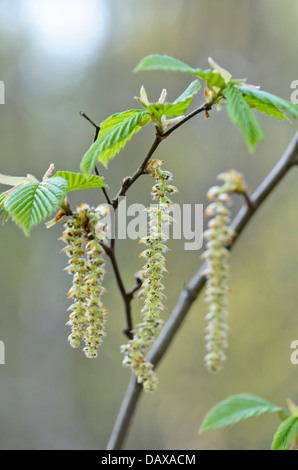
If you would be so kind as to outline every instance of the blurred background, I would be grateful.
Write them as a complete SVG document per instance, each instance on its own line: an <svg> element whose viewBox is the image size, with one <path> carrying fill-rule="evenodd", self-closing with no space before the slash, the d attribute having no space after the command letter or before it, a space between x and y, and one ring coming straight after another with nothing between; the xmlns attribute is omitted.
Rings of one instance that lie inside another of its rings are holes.
<svg viewBox="0 0 298 470"><path fill-rule="evenodd" d="M99 123L111 114L139 106L133 98L144 84L151 100L157 100L162 88L167 88L169 100L174 100L190 83L191 77L173 73L153 72L133 74L133 69L141 58L150 53L169 54L195 67L207 68L209 55L239 78L247 77L248 81L289 100L292 80L298 79L297 50L298 0L271 1L219 0L0 0L0 78L6 86L6 104L0 106L1 173L19 176L31 173L40 179L52 161L57 169L79 171L80 160L92 142L94 130L78 113L83 110ZM228 358L221 373L211 376L204 367L204 332L207 307L202 298L194 304L158 370L160 384L157 393L142 396L125 445L125 449L268 449L279 420L273 416L259 418L222 431L210 431L199 437L198 430L207 411L230 394L245 392L261 396L283 406L288 396L297 402L297 367L290 363L290 343L298 338L297 307L298 227L296 170L293 170L261 208L237 244L231 258L230 339ZM87 360L81 350L72 350L67 343L67 293L72 280L63 269L67 263L66 255L60 254L62 224L46 231L44 224L34 228L29 239L9 220L1 229L0 336L6 347L6 364L0 366L0 449L104 449L130 378L130 371L121 365L120 345L126 341L121 331L125 324L122 302L109 266L105 281L108 291L105 300L109 313L106 338L97 360ZM268 117L258 116L266 136L253 156L249 154L242 136L230 123L224 111L212 113L209 121L199 116L174 133L158 150L156 156L166 161L165 168L174 173L174 184L180 188L175 203L205 203L206 190L215 183L218 172L233 168L244 173L252 192L280 157L297 128L297 123L278 122ZM201 266L200 252L184 251L182 240L169 241L168 273L165 279L168 299L165 319L169 316L183 286ZM135 170L153 141L154 129L149 126L133 138L122 153L110 163L108 171L101 169L111 196L115 195L123 178ZM117 252L126 287L133 287L134 273L142 267L139 245L132 241L118 241ZM151 179L143 178L129 191L128 202L150 203ZM89 190L70 194L71 204L104 202L101 191ZM135 302L133 308L134 322L139 320L140 304ZM203 101L202 93L194 99L193 108ZM235 213L240 205L239 199L232 208Z"/></svg>

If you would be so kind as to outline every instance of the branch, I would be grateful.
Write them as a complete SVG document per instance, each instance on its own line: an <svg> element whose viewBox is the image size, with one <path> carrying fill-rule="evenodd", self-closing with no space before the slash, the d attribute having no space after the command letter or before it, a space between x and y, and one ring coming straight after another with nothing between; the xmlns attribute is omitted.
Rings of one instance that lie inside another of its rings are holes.
<svg viewBox="0 0 298 470"><path fill-rule="evenodd" d="M276 188L283 178L298 160L298 132L297 132L283 155L279 161L263 181L251 197L249 205L245 204L240 210L234 219L231 225L237 235L233 241L230 248L232 249L244 229L254 214L275 188ZM204 287L206 280L204 275L205 263L193 277L181 293L177 303L169 319L161 332L148 356L148 360L156 367L160 362L169 347L179 328L186 316L190 308ZM107 446L107 450L112 450L121 449L126 436L138 402L142 391L142 385L136 383L135 377L132 377L120 409L109 441Z"/></svg>
<svg viewBox="0 0 298 470"><path fill-rule="evenodd" d="M118 287L124 302L125 311L127 327L122 332L129 338L127 339L132 339L133 335L132 331L133 329L132 319L131 312L131 303L133 296L133 294L137 289L134 288L133 293L129 292L126 292L122 279L116 258L115 254L114 247L101 243L101 245L109 258L110 258L113 269Z"/></svg>

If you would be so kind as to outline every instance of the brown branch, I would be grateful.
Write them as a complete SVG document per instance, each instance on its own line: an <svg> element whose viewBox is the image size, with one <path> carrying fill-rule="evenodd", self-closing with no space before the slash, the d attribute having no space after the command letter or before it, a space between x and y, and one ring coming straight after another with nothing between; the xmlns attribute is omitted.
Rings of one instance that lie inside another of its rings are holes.
<svg viewBox="0 0 298 470"><path fill-rule="evenodd" d="M110 259L113 269L118 287L122 297L124 303L126 318L126 323L127 325L123 332L128 338L128 339L132 339L133 335L133 328L131 312L131 303L133 296L130 291L126 292L122 278L120 272L116 258L115 253L114 247L101 243L101 245L107 255Z"/></svg>
<svg viewBox="0 0 298 470"><path fill-rule="evenodd" d="M95 129L95 135L93 141L93 143L97 140L100 129L100 126L95 123L84 111L80 111L80 116L84 117L86 120L90 122Z"/></svg>
<svg viewBox="0 0 298 470"><path fill-rule="evenodd" d="M297 132L282 157L253 194L250 199L251 204L243 206L234 219L231 225L237 235L231 245L232 249L240 235L247 225L250 220L261 205L278 185L283 178L298 160L298 132ZM204 264L193 277L181 293L177 303L169 319L161 332L148 356L148 360L156 367L160 362L167 351L180 326L187 315L192 305L202 290L206 282L204 271L206 266ZM107 448L109 450L121 449L128 432L136 407L142 391L142 385L136 383L135 377L132 377L117 417Z"/></svg>
<svg viewBox="0 0 298 470"><path fill-rule="evenodd" d="M158 133L150 149L143 162L140 166L131 177L127 177L123 179L122 185L118 193L114 199L112 201L112 205L115 210L118 208L119 202L119 198L125 196L126 192L139 177L144 174L146 166L162 140L161 136Z"/></svg>

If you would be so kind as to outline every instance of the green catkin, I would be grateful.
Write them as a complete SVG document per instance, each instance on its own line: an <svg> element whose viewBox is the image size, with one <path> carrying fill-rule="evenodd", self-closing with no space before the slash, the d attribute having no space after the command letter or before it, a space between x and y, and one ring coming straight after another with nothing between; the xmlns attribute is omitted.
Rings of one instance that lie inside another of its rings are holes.
<svg viewBox="0 0 298 470"><path fill-rule="evenodd" d="M158 384L158 380L151 363L147 361L145 355L155 338L157 332L163 323L160 317L160 312L164 310L163 302L166 298L164 292L165 288L162 282L163 275L166 271L164 253L169 250L165 244L167 237L163 232L164 227L168 225L173 220L169 214L173 205L167 195L176 192L176 188L169 184L172 175L166 171L162 171L160 167L163 162L154 159L147 168L147 172L152 174L156 179L156 183L152 190L152 199L158 203L154 206L147 209L149 216L149 235L140 240L140 243L146 244L147 248L139 255L147 260L142 272L143 282L139 297L144 300L144 305L141 311L143 321L137 325L134 334L133 339L129 341L127 345L123 345L121 350L124 354L123 365L131 367L137 378L138 383L142 383L145 391L152 391L156 390Z"/></svg>
<svg viewBox="0 0 298 470"><path fill-rule="evenodd" d="M228 345L227 335L228 329L227 320L228 322L228 296L229 288L228 284L229 270L229 251L228 247L236 234L230 227L230 213L229 206L231 202L230 194L235 193L245 193L247 188L242 175L234 170L231 170L219 175L217 178L225 183L221 186L215 186L210 189L207 194L207 199L213 202L206 208L205 215L212 218L208 223L208 229L204 232L204 236L207 241L206 245L206 249L202 256L207 261L207 269L204 271L207 278L207 283L205 299L208 304L207 325L206 348L207 352L205 359L207 369L211 372L216 372L221 370L222 364L226 358L225 351Z"/></svg>
<svg viewBox="0 0 298 470"><path fill-rule="evenodd" d="M97 209L91 208L86 204L82 204L72 216L65 223L66 230L65 230L61 239L68 245L61 251L66 253L69 258L69 264L66 269L73 277L73 284L69 292L69 296L74 302L69 308L72 312L67 323L73 329L68 338L70 345L74 348L78 348L81 341L85 342L84 352L87 358L96 358L98 355L98 349L105 335L105 327L107 312L101 300L101 295L105 292L102 283L105 272L104 268L105 264L103 257L103 249L100 243L106 243L105 230L105 226L99 222L106 210L100 206Z"/></svg>

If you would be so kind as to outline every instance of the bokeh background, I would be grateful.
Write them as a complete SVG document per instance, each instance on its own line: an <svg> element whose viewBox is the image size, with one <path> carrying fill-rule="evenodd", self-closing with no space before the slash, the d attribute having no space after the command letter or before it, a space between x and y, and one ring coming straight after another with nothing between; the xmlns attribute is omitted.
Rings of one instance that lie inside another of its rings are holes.
<svg viewBox="0 0 298 470"><path fill-rule="evenodd" d="M297 33L298 7L297 0L75 0L0 0L0 78L6 85L6 104L0 107L1 173L19 176L29 172L41 178L52 161L58 169L79 171L80 160L91 144L94 129L78 114L83 109L98 123L112 114L137 106L134 99L143 83L152 101L157 99L162 88L167 88L169 99L175 99L190 82L191 77L161 72L131 73L139 60L149 53L169 54L197 67L207 68L209 55L238 77L247 77L248 81L290 100L292 80L298 79L297 59L298 51ZM275 416L259 418L225 430L198 435L199 426L210 407L231 394L245 392L255 394L284 406L287 396L297 401L297 367L290 363L290 343L298 337L297 306L298 256L297 171L293 170L264 204L237 244L231 258L230 343L227 361L221 374L211 376L204 368L204 335L206 306L202 298L195 303L158 370L160 384L157 393L142 396L125 445L125 449L268 449L278 422ZM67 293L72 279L62 270L68 261L60 252L61 224L47 231L42 223L28 238L10 221L1 227L0 338L6 345L6 365L0 365L0 449L104 449L130 377L129 369L121 367L124 319L122 302L112 274L106 276L107 293L105 301L109 311L108 334L97 360L87 360L81 350L72 350L67 343ZM159 148L157 156L166 161L166 168L174 173L174 184L180 188L175 203L205 203L206 190L216 182L216 174L233 167L243 173L252 191L277 161L297 129L297 123L280 122L259 115L266 137L251 156L238 130L232 126L224 110L207 120L199 115L174 134ZM200 267L200 252L183 251L183 241L171 241L166 282L168 299L165 317L169 316L183 286ZM148 125L102 173L114 196L123 177L131 174L143 158L153 139L153 128ZM131 241L118 241L117 254L127 289L134 284L133 275L141 266L138 245ZM128 202L148 203L151 180L143 178L129 191ZM71 204L104 202L99 190L71 194ZM135 302L133 311L135 322L139 317L140 305ZM194 106L203 100L202 94L194 100ZM239 209L239 200L232 210Z"/></svg>

